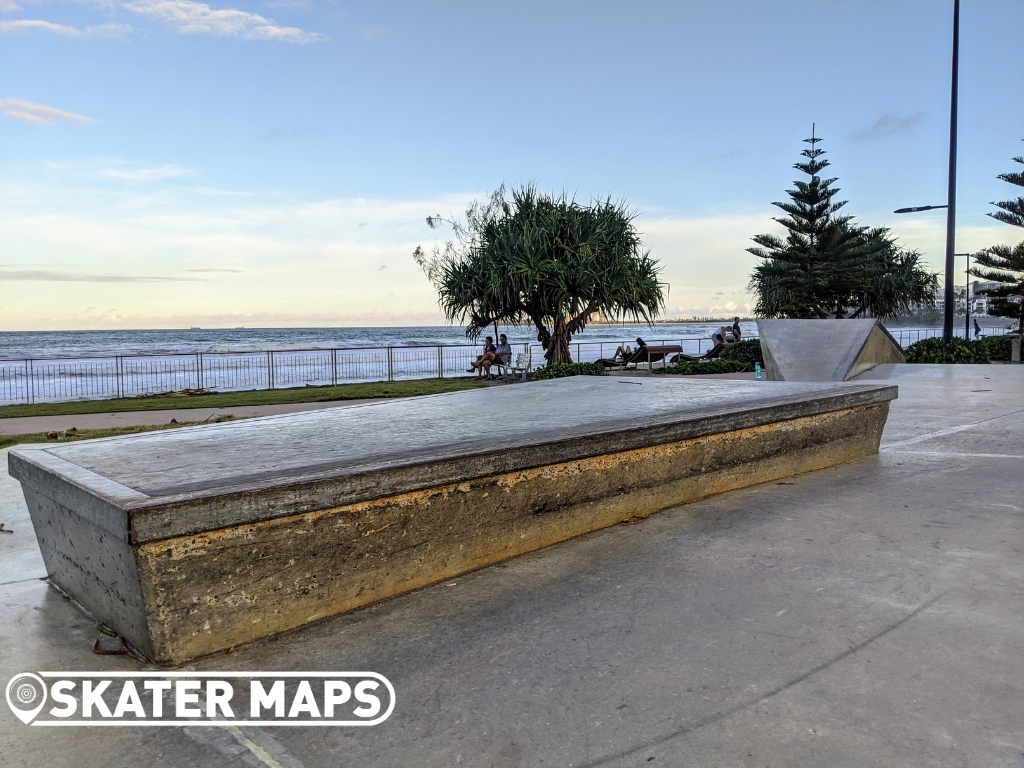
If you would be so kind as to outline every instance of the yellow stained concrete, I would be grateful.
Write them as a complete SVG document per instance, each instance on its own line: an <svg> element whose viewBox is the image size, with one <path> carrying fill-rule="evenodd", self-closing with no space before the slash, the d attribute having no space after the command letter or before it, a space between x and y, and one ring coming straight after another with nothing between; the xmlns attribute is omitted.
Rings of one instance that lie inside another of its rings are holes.
<svg viewBox="0 0 1024 768"><path fill-rule="evenodd" d="M827 467L876 453L889 408L885 402L699 438L562 463L251 524L142 544L137 547L138 566L149 611L153 653L157 661L175 663L288 630L626 520L709 495Z"/></svg>

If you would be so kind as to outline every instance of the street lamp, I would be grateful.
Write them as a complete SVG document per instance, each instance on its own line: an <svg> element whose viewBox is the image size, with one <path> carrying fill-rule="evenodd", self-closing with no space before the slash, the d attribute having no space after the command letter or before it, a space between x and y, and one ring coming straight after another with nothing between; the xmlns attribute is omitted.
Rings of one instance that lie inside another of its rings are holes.
<svg viewBox="0 0 1024 768"><path fill-rule="evenodd" d="M947 218L945 260L945 298L943 336L944 343L948 344L953 335L953 315L954 293L953 279L955 240L956 186L957 120L959 32L959 18L960 0L954 0L951 91L949 160L947 204L938 206L924 206L898 209L894 212L898 214L931 210L941 208L947 208Z"/></svg>

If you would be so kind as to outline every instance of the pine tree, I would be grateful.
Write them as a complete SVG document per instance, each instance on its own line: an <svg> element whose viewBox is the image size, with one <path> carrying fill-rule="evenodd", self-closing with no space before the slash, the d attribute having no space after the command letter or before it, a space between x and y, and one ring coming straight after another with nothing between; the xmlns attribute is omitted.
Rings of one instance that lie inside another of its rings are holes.
<svg viewBox="0 0 1024 768"><path fill-rule="evenodd" d="M923 269L918 252L900 250L887 229L854 225L852 216L837 215L847 202L834 200L839 190L833 186L837 178L821 178L820 172L830 165L812 127L812 137L803 141L811 146L800 153L806 160L793 167L810 177L807 181L793 181L796 189L786 190L792 201L772 203L789 215L774 219L789 231L785 239L769 234L758 235L753 238L758 247L746 249L761 260L750 279L750 286L757 294L756 314L765 317L800 318L844 318L851 309L854 317L867 313L880 317L887 317L906 312L914 302L932 303L936 277Z"/></svg>
<svg viewBox="0 0 1024 768"><path fill-rule="evenodd" d="M974 256L976 267L972 268L971 274L989 281L999 283L998 287L978 292L990 297L989 313L996 316L1018 319L1018 332L1024 337L1024 241L1013 247L1005 245L992 246ZM988 215L1004 223L1024 228L1024 197L993 203L999 210ZM1000 174L997 178L1019 187L1024 187L1024 172ZM1015 162L1024 164L1024 157L1014 157Z"/></svg>
<svg viewBox="0 0 1024 768"><path fill-rule="evenodd" d="M850 217L835 215L847 202L833 200L839 190L832 187L837 178L822 179L819 173L831 164L821 157L826 153L816 145L821 141L812 131L812 137L803 141L811 146L800 153L807 161L796 163L793 167L810 177L808 181L794 180L795 189L787 190L792 202L773 202L788 215L774 219L790 231L784 240L773 234L756 235L753 240L760 247L748 248L749 252L762 259L751 279L751 286L759 295L755 312L761 316L794 318L827 317L833 308L832 294L835 282L834 265L848 258L853 245L849 229Z"/></svg>

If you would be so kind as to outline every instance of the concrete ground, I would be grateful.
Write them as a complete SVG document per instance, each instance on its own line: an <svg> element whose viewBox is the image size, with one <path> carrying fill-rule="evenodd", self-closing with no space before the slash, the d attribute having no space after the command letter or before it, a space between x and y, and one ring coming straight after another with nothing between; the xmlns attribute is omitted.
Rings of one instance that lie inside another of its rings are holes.
<svg viewBox="0 0 1024 768"><path fill-rule="evenodd" d="M230 415L239 418L274 415L354 405L372 401L371 398L337 401L226 407L222 408L184 408L160 410L47 416L17 417L0 419L0 435L21 435L64 430L73 427L80 429L98 429L169 424L173 418L180 422L198 422L211 420L218 416Z"/></svg>
<svg viewBox="0 0 1024 768"><path fill-rule="evenodd" d="M301 630L194 663L198 670L373 670L389 677L398 694L391 719L374 728L33 728L23 725L0 703L0 766L160 766L598 766L793 766L1024 766L1024 503L1021 499L1024 421L1024 366L901 366L879 368L861 377L900 385L878 457L706 499L660 513L642 523L601 531ZM15 534L0 536L0 685L23 670L138 670L129 658L92 655L95 626L47 585L30 524L16 484L1 477L0 518Z"/></svg>

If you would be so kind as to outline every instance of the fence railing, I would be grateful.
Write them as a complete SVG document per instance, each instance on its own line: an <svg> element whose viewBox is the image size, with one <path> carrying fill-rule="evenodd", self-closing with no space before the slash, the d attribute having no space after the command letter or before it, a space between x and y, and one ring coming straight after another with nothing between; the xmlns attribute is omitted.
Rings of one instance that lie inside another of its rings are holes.
<svg viewBox="0 0 1024 768"><path fill-rule="evenodd" d="M0 405L137 397L187 390L232 391L285 388L442 377L461 377L480 352L480 345L409 346L157 354L11 359L0 360ZM573 342L569 347L575 361L590 361L613 356L617 347L630 341ZM680 339L648 339L650 345L679 344L687 355L700 355L712 346L709 339L688 338ZM890 332L903 348L923 338L941 335L941 329L894 329ZM514 350L530 351L534 367L543 364L543 351L538 344L514 345ZM993 334L1003 333L1002 329L986 329Z"/></svg>

